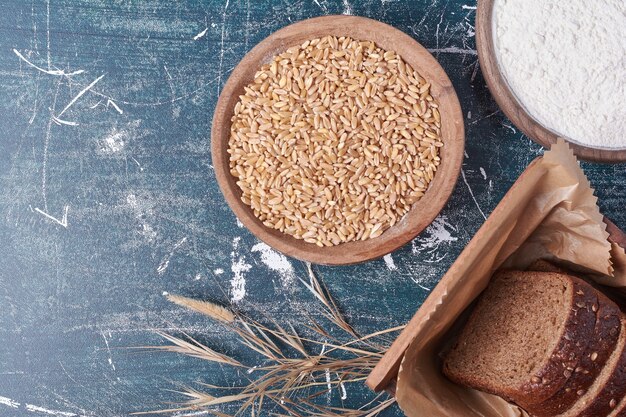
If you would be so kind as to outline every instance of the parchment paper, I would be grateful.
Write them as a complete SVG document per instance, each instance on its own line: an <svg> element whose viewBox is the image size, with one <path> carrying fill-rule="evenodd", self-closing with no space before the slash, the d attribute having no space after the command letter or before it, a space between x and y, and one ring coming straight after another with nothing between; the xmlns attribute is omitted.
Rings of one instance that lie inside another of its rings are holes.
<svg viewBox="0 0 626 417"><path fill-rule="evenodd" d="M592 274L599 283L616 287L626 287L625 257L623 249L607 241L608 234L590 185L573 154L566 144L561 140L540 158L531 163L447 272L431 295L438 298L435 303L427 303L431 311L417 311L424 321L406 352L398 376L396 396L401 409L410 417L466 417L527 416L525 412L498 397L460 386L449 381L441 372L441 352L453 338L463 319L455 323L486 286L494 271L501 267L525 269L530 263L540 258L551 258L577 265ZM615 272L612 266L612 256L617 262Z"/></svg>

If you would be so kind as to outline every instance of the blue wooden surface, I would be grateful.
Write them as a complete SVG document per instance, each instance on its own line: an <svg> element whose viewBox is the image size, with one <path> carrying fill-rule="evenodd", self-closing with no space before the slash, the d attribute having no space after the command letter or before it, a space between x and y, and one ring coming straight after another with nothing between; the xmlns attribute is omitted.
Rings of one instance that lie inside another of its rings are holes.
<svg viewBox="0 0 626 417"><path fill-rule="evenodd" d="M306 321L305 312L319 317L319 308L310 294L293 278L306 274L305 265L295 260L280 271L271 268L256 239L238 225L216 186L210 158L210 123L217 96L233 67L253 45L281 26L312 16L342 13L373 17L408 33L432 51L449 74L460 97L466 119L467 141L463 170L453 196L435 223L414 241L388 258L350 267L313 267L338 300L353 326L364 334L406 322L527 164L540 153L540 148L521 134L503 116L488 93L477 62L474 37L475 1L344 0L258 1L250 0L190 1L3 0L0 16L0 415L117 416L160 407L162 402L181 399L165 390L197 381L237 385L245 379L226 368L171 354L137 353L125 347L161 343L151 330L185 331L243 361L254 361L231 336L208 321L167 303L162 292L229 302L234 278L246 287L238 308L298 324ZM626 226L625 195L626 165L583 164L600 198L601 209L621 226ZM364 387L350 385L344 405L357 408L371 396ZM78 93L102 75L94 87L62 112ZM398 417L402 412L392 407L383 414ZM340 402L339 393L333 392L328 401Z"/></svg>

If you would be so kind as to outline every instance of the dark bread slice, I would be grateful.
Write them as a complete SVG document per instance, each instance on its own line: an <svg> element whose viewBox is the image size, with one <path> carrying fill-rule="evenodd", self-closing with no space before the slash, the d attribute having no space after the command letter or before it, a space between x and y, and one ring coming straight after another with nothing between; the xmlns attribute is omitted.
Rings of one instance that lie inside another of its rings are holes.
<svg viewBox="0 0 626 417"><path fill-rule="evenodd" d="M590 343L588 354L584 356L576 370L580 369L582 374L574 372L564 387L556 395L544 402L533 407L533 414L538 417L554 416L565 411L572 406L572 398L576 399L580 397L577 393L584 395L603 368L610 356L615 350L620 333L621 323L620 306L599 291L598 316L594 333L594 339L602 343ZM581 413L575 416L597 417L602 416L617 417L626 417L626 388L619 389L626 381L626 360L622 359L626 353L622 353L621 364L611 374L611 379L595 399L581 401L585 403L591 401L590 405ZM537 260L528 267L529 270L552 272L564 272L563 269L545 260ZM604 326L597 327L604 321ZM591 361L592 355L596 361ZM582 382L581 377L587 380Z"/></svg>
<svg viewBox="0 0 626 417"><path fill-rule="evenodd" d="M584 355L580 359L576 367L567 369L571 376L560 390L553 396L547 400L528 407L528 411L538 417L547 417L560 414L571 408L584 392L588 390L602 370L607 360L613 352L617 344L621 326L621 313L618 306L602 294L598 292L598 305L593 307L597 310L597 317L593 336Z"/></svg>
<svg viewBox="0 0 626 417"><path fill-rule="evenodd" d="M579 362L586 352L593 336L597 317L598 293L592 286L579 278L564 274L546 273L555 276L560 276L570 280L573 290L573 299L569 315L562 334L547 363L533 375L532 379L523 386L516 402L522 407L527 409L554 396L559 390L563 388L571 376L571 369L575 370Z"/></svg>
<svg viewBox="0 0 626 417"><path fill-rule="evenodd" d="M596 319L592 306L597 303L596 291L584 281L564 274L521 271L501 271L494 276L470 316L456 343L444 358L444 374L455 382L501 396L524 407L546 400L556 393L566 382L569 377L564 371L569 367L575 367L592 337Z"/></svg>
<svg viewBox="0 0 626 417"><path fill-rule="evenodd" d="M571 409L557 416L560 417L600 417L607 416L615 409L626 393L626 319L622 318L621 331L617 347L609 358L600 374L589 389L580 398Z"/></svg>

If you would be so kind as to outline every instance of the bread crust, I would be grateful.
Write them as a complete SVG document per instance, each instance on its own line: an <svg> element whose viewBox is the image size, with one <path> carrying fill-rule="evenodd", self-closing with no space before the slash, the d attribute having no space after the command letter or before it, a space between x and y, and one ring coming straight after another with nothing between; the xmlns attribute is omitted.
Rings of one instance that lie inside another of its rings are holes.
<svg viewBox="0 0 626 417"><path fill-rule="evenodd" d="M621 325L620 319L621 315L620 309L610 299L598 292L598 303L596 323L593 336L584 355L580 359L575 368L569 369L571 376L560 390L552 397L540 403L527 406L528 411L538 417L546 417L558 415L571 408L580 397L593 383L602 370L608 358L614 351L618 341Z"/></svg>
<svg viewBox="0 0 626 417"><path fill-rule="evenodd" d="M536 404L546 401L557 393L566 383L572 375L570 369L576 369L578 363L585 353L593 337L597 315L593 308L598 305L598 293L592 286L580 279L569 275L561 274L555 274L569 279L573 286L573 299L571 304L572 312L569 316L564 327L564 332L545 366L529 381L515 392L505 392L506 396L512 399L524 409L529 410Z"/></svg>
<svg viewBox="0 0 626 417"><path fill-rule="evenodd" d="M620 358L609 379L600 392L596 396L592 402L582 411L575 416L578 417L589 417L608 416L617 406L626 394L626 345L622 350Z"/></svg>

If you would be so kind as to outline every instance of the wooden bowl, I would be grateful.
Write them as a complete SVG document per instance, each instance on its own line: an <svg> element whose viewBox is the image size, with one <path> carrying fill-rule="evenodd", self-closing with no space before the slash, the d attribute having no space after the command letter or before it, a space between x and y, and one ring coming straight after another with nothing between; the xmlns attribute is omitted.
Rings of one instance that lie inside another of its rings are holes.
<svg viewBox="0 0 626 417"><path fill-rule="evenodd" d="M499 68L495 51L493 32L493 8L495 0L478 0L476 15L476 39L478 55L482 72L490 92L505 115L526 135L547 149L558 140L559 135L540 124L529 115L514 95ZM626 162L626 150L601 149L584 146L568 140L570 146L578 157L582 159L601 162Z"/></svg>
<svg viewBox="0 0 626 417"><path fill-rule="evenodd" d="M393 251L410 241L432 222L449 198L459 175L464 151L464 133L463 118L459 102L451 82L442 68L431 54L411 37L392 27L372 19L350 16L325 16L302 21L279 30L262 41L247 54L233 71L225 85L216 105L211 131L213 165L218 183L228 204L243 224L257 237L280 252L298 259L315 263L333 265L353 264L378 258ZM382 48L395 51L431 83L431 94L438 103L441 116L443 146L440 151L441 163L426 193L398 223L376 238L355 242L350 242L331 247L319 247L265 226L241 200L241 190L236 184L236 178L230 174L228 147L233 110L245 86L252 82L255 72L274 56L293 46L302 44L305 40L322 37L327 35L348 36L356 39L373 41Z"/></svg>

